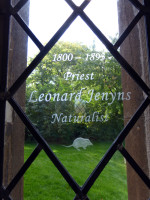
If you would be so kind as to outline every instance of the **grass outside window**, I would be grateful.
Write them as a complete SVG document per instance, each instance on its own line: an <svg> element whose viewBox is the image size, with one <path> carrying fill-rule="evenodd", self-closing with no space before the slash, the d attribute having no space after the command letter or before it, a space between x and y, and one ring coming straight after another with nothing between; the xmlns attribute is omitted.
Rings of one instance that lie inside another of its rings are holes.
<svg viewBox="0 0 150 200"><path fill-rule="evenodd" d="M69 200L73 199L75 195L71 188L61 175L47 156L43 150L31 166L26 173L24 177L24 199L27 200ZM106 142L102 143L97 143L89 147L85 150L78 151L72 147L71 148L67 148L60 145L50 145L51 148L79 185L82 186L88 177L94 169L98 163L109 147L111 143ZM125 163L123 158L119 152L117 152L110 161L89 192L88 197L92 200L127 200L127 193L126 172L126 168ZM27 143L25 146L25 160L30 155L36 145Z"/></svg>

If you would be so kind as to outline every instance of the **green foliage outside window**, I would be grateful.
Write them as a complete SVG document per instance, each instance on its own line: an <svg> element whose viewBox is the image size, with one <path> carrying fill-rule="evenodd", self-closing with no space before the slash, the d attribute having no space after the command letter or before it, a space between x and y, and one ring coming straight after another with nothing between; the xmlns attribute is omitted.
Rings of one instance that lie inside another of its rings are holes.
<svg viewBox="0 0 150 200"><path fill-rule="evenodd" d="M44 137L51 142L64 142L68 143L77 137L84 137L89 138L92 140L111 140L115 138L123 126L123 100L129 100L130 98L129 94L122 93L121 80L121 71L119 65L109 52L97 51L93 48L89 48L86 46L78 43L58 42L45 57L42 61L29 77L26 83L26 112L28 116ZM56 118L56 113L59 118L59 122Z"/></svg>

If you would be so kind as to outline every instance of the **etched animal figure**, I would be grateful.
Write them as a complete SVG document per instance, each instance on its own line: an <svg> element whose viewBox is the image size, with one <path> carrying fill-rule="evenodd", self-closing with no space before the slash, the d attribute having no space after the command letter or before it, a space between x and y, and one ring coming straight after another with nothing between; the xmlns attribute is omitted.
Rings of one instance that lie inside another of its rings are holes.
<svg viewBox="0 0 150 200"><path fill-rule="evenodd" d="M86 149L87 146L93 145L90 140L85 138L80 137L78 138L77 138L74 140L72 145L66 146L64 147L73 147L77 149L79 151L80 151L79 147L80 148Z"/></svg>

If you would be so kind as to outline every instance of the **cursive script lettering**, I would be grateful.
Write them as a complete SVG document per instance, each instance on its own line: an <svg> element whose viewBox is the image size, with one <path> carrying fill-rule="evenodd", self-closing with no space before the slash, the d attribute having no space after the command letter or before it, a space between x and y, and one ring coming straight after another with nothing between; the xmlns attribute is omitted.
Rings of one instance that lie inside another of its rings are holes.
<svg viewBox="0 0 150 200"><path fill-rule="evenodd" d="M90 122L101 122L108 121L108 117L107 115L103 115L96 111L91 115L87 115L85 114L81 116L72 115L70 114L69 116L65 115L62 113L59 114L55 113L52 115L52 118L51 123L61 122L64 123L71 122L78 123L87 122L85 123Z"/></svg>
<svg viewBox="0 0 150 200"><path fill-rule="evenodd" d="M92 101L99 101L97 100L103 101L107 101L107 104L110 105L116 100L121 101L127 100L127 101L131 99L131 92L123 93L125 92L100 92L95 92L95 90L93 89L87 91L86 100L84 99L85 97L86 92L85 88L81 88L79 92L67 93L62 93L64 94L57 93L51 94L50 92L46 93L41 93L38 97L37 95L37 91L33 91L30 96L29 101L30 102L32 103L46 101L44 102L54 101L58 102L60 101L65 102L75 100L75 101L79 101L83 100L87 103L89 103ZM83 96L83 92L84 90L84 94Z"/></svg>
<svg viewBox="0 0 150 200"><path fill-rule="evenodd" d="M64 79L67 80L76 80L74 81L83 80L94 80L94 73L88 74L74 74L70 72L66 72L64 75Z"/></svg>

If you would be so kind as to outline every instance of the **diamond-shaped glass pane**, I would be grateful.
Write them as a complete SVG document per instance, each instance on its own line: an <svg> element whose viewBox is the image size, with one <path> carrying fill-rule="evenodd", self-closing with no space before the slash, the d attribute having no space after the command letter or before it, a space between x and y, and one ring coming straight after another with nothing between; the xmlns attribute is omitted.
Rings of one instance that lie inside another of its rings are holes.
<svg viewBox="0 0 150 200"><path fill-rule="evenodd" d="M131 97L130 91L122 91L121 74L121 67L97 37L82 19L78 16L55 45L49 52L29 77L26 82L26 114L35 126L40 131L40 135L44 137L49 144L55 154L66 168L78 184L82 186L101 159L111 144L110 141L113 141L124 126L123 115L123 101L130 101ZM94 23L98 22L97 18L92 14L94 0L85 11ZM107 35L111 36L115 40L117 30L112 34L110 25L110 30L106 29ZM53 16L53 24L58 22ZM40 31L44 40L47 36L42 35L42 31ZM49 40L53 36L48 34ZM74 2L79 5L83 2ZM115 22L117 25L117 19L115 15ZM30 140L30 134L26 137ZM95 24L101 29L99 24ZM69 8L67 3L65 7ZM46 30L43 34L47 34ZM50 27L53 31L53 26ZM42 29L39 24L40 29Z"/></svg>
<svg viewBox="0 0 150 200"><path fill-rule="evenodd" d="M121 70L119 65L109 52L105 50L104 46L97 39L87 25L78 18L63 35L60 40L49 52L27 80L27 100L26 113L31 120L40 131L40 134L48 141L50 146L55 154L60 160L78 184L82 186L105 153L110 145L109 141L114 139L123 127L123 100L130 100L130 93L123 93L121 83ZM86 35L90 36L86 39Z"/></svg>

